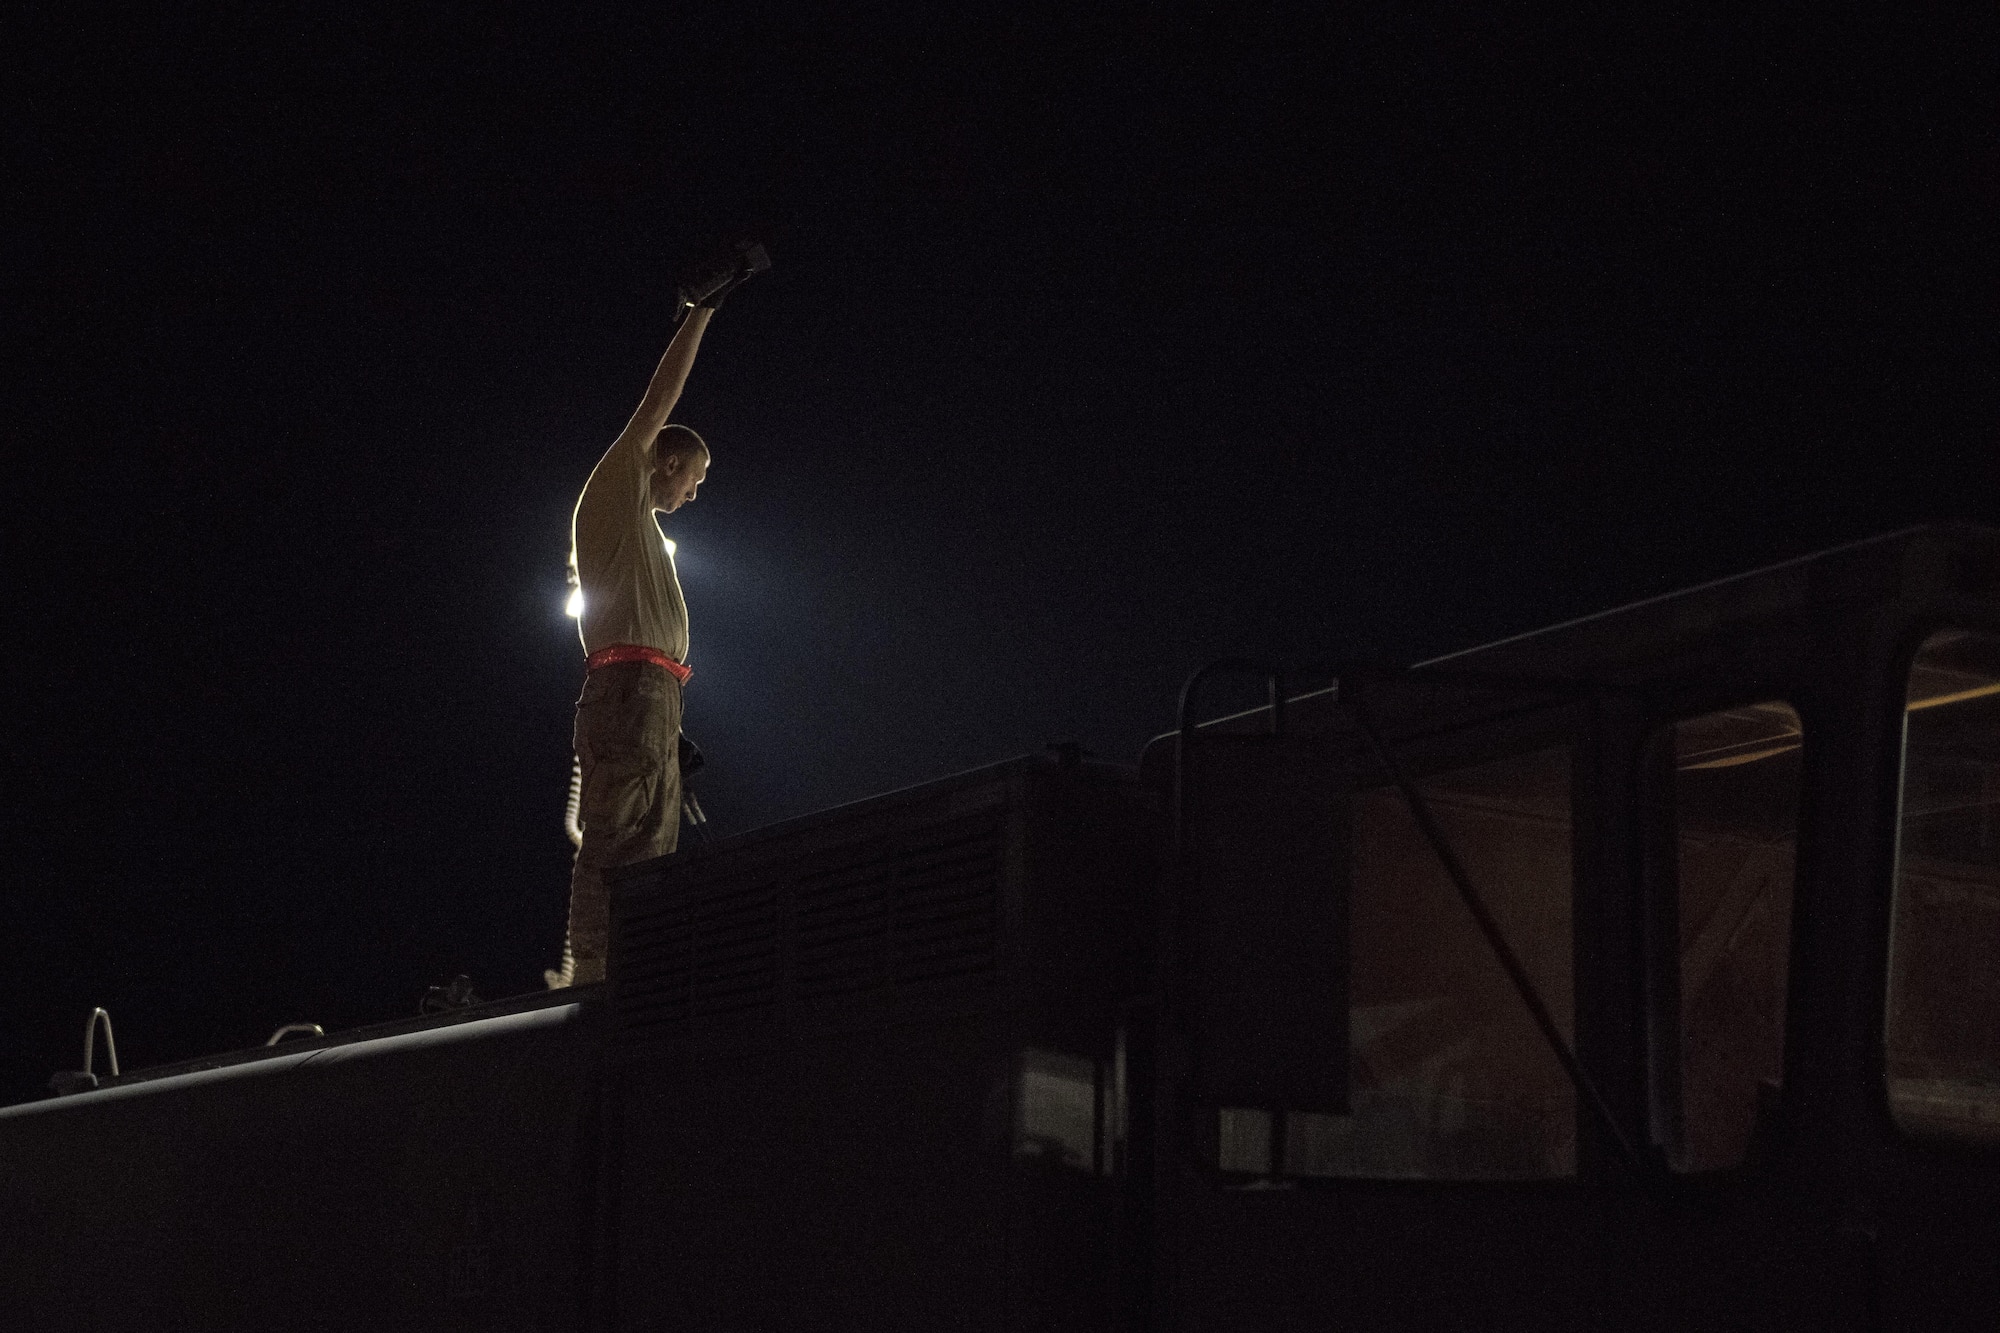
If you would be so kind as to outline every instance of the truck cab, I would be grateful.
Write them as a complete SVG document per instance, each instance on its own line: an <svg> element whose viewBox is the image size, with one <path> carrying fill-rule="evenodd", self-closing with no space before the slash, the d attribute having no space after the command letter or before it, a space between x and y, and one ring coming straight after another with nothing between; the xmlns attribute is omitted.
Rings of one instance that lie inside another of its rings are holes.
<svg viewBox="0 0 2000 1333"><path fill-rule="evenodd" d="M1220 771L1294 786L1304 756L1340 830L1316 858L1344 917L1325 951L1346 1019L1348 1079L1307 1104L1215 1104L1203 1047L1311 1051L1316 1034L1275 996L1207 998L1218 982L1183 964L1181 1020L1164 1025L1161 1049L1183 1052L1160 1091L1189 1136L1157 1168L1161 1216L1186 1259L1161 1266L1161 1326L1216 1327L1260 1306L1255 1326L1360 1326L1969 1328L1991 1326L2000 1294L1997 1115L2000 1106L2000 548L1989 531L1942 527L1870 541L1393 673L1352 672L1322 691L1216 726L1239 734ZM1191 797L1223 808L1233 842L1284 839L1269 792L1248 802L1213 780ZM1247 933L1201 901L1197 870L1194 941L1182 951L1220 957ZM1453 859L1525 978L1522 994L1452 880ZM1200 760L1201 727L1160 739L1148 757L1163 772L1175 752ZM1230 899L1258 892L1224 865L1216 877ZM1275 920L1297 892L1266 872ZM1538 1032L1529 997L1540 998L1557 1032Z"/></svg>

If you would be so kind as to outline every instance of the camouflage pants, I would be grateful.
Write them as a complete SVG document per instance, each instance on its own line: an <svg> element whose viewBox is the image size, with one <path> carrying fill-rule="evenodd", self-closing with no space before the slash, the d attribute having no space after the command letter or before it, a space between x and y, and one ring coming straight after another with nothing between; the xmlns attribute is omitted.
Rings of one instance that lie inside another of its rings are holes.
<svg viewBox="0 0 2000 1333"><path fill-rule="evenodd" d="M608 897L603 875L606 870L672 852L677 844L682 797L677 748L682 712L681 684L665 670L645 662L625 662L599 668L588 675L577 707L574 742L582 773L580 816L582 839L573 867L568 932L578 985L603 980L608 939Z"/></svg>

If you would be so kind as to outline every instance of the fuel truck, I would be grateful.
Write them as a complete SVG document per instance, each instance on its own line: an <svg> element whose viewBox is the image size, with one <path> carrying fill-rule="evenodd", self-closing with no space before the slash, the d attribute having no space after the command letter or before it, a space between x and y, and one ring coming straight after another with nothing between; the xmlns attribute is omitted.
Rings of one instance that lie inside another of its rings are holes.
<svg viewBox="0 0 2000 1333"><path fill-rule="evenodd" d="M1990 1329L2000 1325L2000 531L1955 524L1896 533L1420 664L1217 662L1193 679L1175 724L1130 765L1092 763L1073 749L1014 760L692 848L619 874L607 982L64 1085L73 1092L0 1109L0 1328L112 1330L1061 1330L1166 1333L1242 1329ZM1204 706L1225 676L1259 683L1263 706L1217 718Z"/></svg>

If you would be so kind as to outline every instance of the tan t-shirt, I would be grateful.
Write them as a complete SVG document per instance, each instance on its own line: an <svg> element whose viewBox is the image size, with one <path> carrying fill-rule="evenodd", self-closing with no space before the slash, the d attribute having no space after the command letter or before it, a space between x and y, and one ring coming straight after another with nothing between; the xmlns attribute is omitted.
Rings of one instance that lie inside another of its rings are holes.
<svg viewBox="0 0 2000 1333"><path fill-rule="evenodd" d="M575 507L572 526L572 559L583 598L578 628L586 654L614 644L631 644L659 648L677 661L685 661L688 649L687 614L674 563L653 513L650 483L653 467L653 442L623 435L597 463Z"/></svg>

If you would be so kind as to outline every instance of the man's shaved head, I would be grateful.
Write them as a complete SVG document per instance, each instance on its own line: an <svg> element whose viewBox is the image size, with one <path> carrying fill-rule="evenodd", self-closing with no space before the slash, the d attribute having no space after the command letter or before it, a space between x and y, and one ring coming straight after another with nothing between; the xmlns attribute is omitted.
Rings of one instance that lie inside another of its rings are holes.
<svg viewBox="0 0 2000 1333"><path fill-rule="evenodd" d="M654 462L656 467L666 464L670 457L688 460L697 458L706 459L710 457L709 448L699 434L687 426L670 423L662 428L654 443Z"/></svg>
<svg viewBox="0 0 2000 1333"><path fill-rule="evenodd" d="M651 491L653 508L671 513L695 498L697 488L706 477L711 459L709 448L696 432L685 426L671 424L664 427L655 439Z"/></svg>

